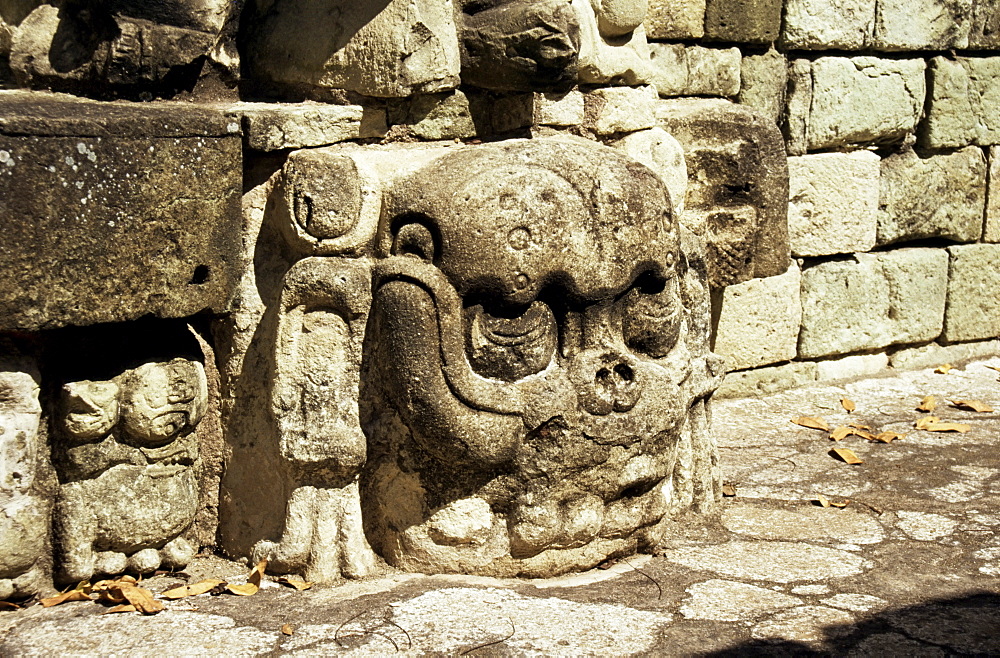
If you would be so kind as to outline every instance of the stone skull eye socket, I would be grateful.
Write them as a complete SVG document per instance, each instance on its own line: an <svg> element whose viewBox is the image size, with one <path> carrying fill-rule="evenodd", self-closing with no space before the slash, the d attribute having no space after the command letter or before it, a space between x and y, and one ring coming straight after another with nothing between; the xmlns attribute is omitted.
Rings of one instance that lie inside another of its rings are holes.
<svg viewBox="0 0 1000 658"><path fill-rule="evenodd" d="M467 358L473 370L484 377L512 382L542 371L548 366L555 351L558 340L558 331L555 318L549 306L537 301L522 309L489 312L480 304L469 307L465 310L465 338Z"/></svg>
<svg viewBox="0 0 1000 658"><path fill-rule="evenodd" d="M644 354L654 358L662 358L670 352L679 340L682 315L682 307L676 278L665 279L648 272L638 278L633 286L619 301L623 306L623 337L627 346L636 353Z"/></svg>

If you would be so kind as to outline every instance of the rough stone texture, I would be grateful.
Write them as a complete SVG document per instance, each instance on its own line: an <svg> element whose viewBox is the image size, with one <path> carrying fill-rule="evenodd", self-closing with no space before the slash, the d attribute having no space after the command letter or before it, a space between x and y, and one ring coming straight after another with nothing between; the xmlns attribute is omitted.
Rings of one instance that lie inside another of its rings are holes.
<svg viewBox="0 0 1000 658"><path fill-rule="evenodd" d="M658 123L684 146L689 183L681 222L707 241L710 284L715 288L731 285L757 277L775 276L786 272L789 262L787 240L787 163L780 134L773 123L745 107L714 99L660 101L657 107Z"/></svg>
<svg viewBox="0 0 1000 658"><path fill-rule="evenodd" d="M0 601L13 597L22 598L38 593L44 586L45 575L41 563L48 544L49 502L37 494L36 476L44 448L43 438L39 436L41 409L39 402L40 376L37 365L4 342L0 342Z"/></svg>
<svg viewBox="0 0 1000 658"><path fill-rule="evenodd" d="M743 371L729 372L716 393L717 398L753 397L772 394L788 389L807 385L817 380L817 367L815 362L794 362L788 364Z"/></svg>
<svg viewBox="0 0 1000 658"><path fill-rule="evenodd" d="M460 91L453 91L440 94L419 96L399 102L389 107L389 123L406 125L414 135L422 139L429 140L459 139L477 136L477 127L473 119L469 96Z"/></svg>
<svg viewBox="0 0 1000 658"><path fill-rule="evenodd" d="M880 158L870 151L858 151L851 153L830 153L806 155L789 158L789 199L788 228L791 253L795 256L816 256L868 251L875 245L879 196Z"/></svg>
<svg viewBox="0 0 1000 658"><path fill-rule="evenodd" d="M801 272L794 262L787 272L779 276L755 279L728 287L723 290L715 331L713 351L725 358L727 371L751 368L792 359L796 356L798 335L802 312L799 295Z"/></svg>
<svg viewBox="0 0 1000 658"><path fill-rule="evenodd" d="M900 369L911 369L935 367L944 363L958 364L972 360L1000 354L1000 341L988 341L942 346L934 343L923 346L898 350L890 356L890 362L893 368Z"/></svg>
<svg viewBox="0 0 1000 658"><path fill-rule="evenodd" d="M456 0L456 15L459 26L463 83L483 88L504 91L566 91L575 85L580 44L579 23L576 13L568 3L560 0L507 0L483 3L478 0Z"/></svg>
<svg viewBox="0 0 1000 658"><path fill-rule="evenodd" d="M1000 302L995 292L1000 286L1000 245L981 244L955 246L947 248L950 257L948 291L943 338L951 342L994 338L1000 334Z"/></svg>
<svg viewBox="0 0 1000 658"><path fill-rule="evenodd" d="M650 128L656 124L656 103L657 93L654 87L613 87L594 90L586 96L587 111L591 118L593 129L598 135L633 132Z"/></svg>
<svg viewBox="0 0 1000 658"><path fill-rule="evenodd" d="M457 87L460 73L459 43L452 0L384 0L374 3L345 3L340 0L279 0L257 5L256 14L244 16L243 23L249 26L245 51L249 73L255 84L271 85L286 93L299 90L311 93L342 89L378 97L401 97L445 91Z"/></svg>
<svg viewBox="0 0 1000 658"><path fill-rule="evenodd" d="M674 213L678 216L683 212L687 186L687 171L683 149L676 139L661 128L653 128L630 134L611 145L619 149L630 157L650 168L660 177L668 189Z"/></svg>
<svg viewBox="0 0 1000 658"><path fill-rule="evenodd" d="M930 148L962 147L971 144L986 146L1000 143L1000 57L958 58L935 57L930 62L929 107L921 132L921 143Z"/></svg>
<svg viewBox="0 0 1000 658"><path fill-rule="evenodd" d="M450 151L391 186L375 248L388 257L376 265L361 379L362 426L368 437L368 459L360 481L366 533L374 548L392 565L413 571L548 575L596 565L615 552L655 544L672 514L688 508L710 509L718 494L711 466L711 444L705 444L703 395L716 387L717 361L708 351L708 296L704 267L687 237L682 245L665 186L651 171L615 151L580 140L524 140ZM560 288L551 306L537 296L552 284ZM672 478L681 469L691 469L691 478ZM639 263L649 272L636 280ZM688 331L678 333L684 316ZM585 328L604 327L599 335Z"/></svg>
<svg viewBox="0 0 1000 658"><path fill-rule="evenodd" d="M890 51L964 49L969 45L973 0L878 0L871 45L876 49Z"/></svg>
<svg viewBox="0 0 1000 658"><path fill-rule="evenodd" d="M242 118L242 126L247 145L254 150L267 152L286 149L323 146L354 139L381 137L387 132L385 111L359 106L343 106L315 103L289 104L261 103L236 103L228 109Z"/></svg>
<svg viewBox="0 0 1000 658"><path fill-rule="evenodd" d="M680 612L686 619L699 619L719 621L738 621L802 604L799 598L753 585L727 580L713 579L692 585L687 591L689 596L681 605Z"/></svg>
<svg viewBox="0 0 1000 658"><path fill-rule="evenodd" d="M147 314L180 318L207 309L224 313L232 295L236 269L241 175L239 124L219 113L188 108L178 104L150 104L139 108L126 104L80 102L8 92L0 95L0 215L5 229L0 254L5 265L0 272L0 329L32 329L133 319Z"/></svg>
<svg viewBox="0 0 1000 658"><path fill-rule="evenodd" d="M788 64L784 55L771 48L765 54L744 56L741 65L739 103L750 107L779 125L785 110L785 100L788 81Z"/></svg>
<svg viewBox="0 0 1000 658"><path fill-rule="evenodd" d="M800 647L802 643L815 644L833 637L847 635L852 630L854 618L846 612L823 606L801 606L782 611L755 626L752 631L752 637L774 643L784 642L793 643Z"/></svg>
<svg viewBox="0 0 1000 658"><path fill-rule="evenodd" d="M885 370L889 362L886 354L878 353L879 354L857 355L844 357L837 359L817 361L817 381L836 381L876 375Z"/></svg>
<svg viewBox="0 0 1000 658"><path fill-rule="evenodd" d="M711 96L734 97L740 92L740 76L741 56L738 48L719 49L681 44L650 44L651 64L651 81L661 96Z"/></svg>
<svg viewBox="0 0 1000 658"><path fill-rule="evenodd" d="M886 282L889 296L889 309L888 324L893 344L917 343L935 339L941 334L948 284L948 256L943 250L928 248L897 249L880 253L876 256Z"/></svg>
<svg viewBox="0 0 1000 658"><path fill-rule="evenodd" d="M959 524L957 520L943 515L918 511L905 511L901 510L896 512L896 527L903 531L907 536L918 541L934 541L950 535L956 530Z"/></svg>
<svg viewBox="0 0 1000 658"><path fill-rule="evenodd" d="M974 146L953 153L933 154L922 157L909 148L883 158L881 166L881 192L878 217L878 244L883 245L902 241L929 238L944 238L961 242L972 242L978 240L982 232L986 191L986 163L982 151Z"/></svg>
<svg viewBox="0 0 1000 658"><path fill-rule="evenodd" d="M858 556L843 550L789 542L741 541L733 540L720 545L673 549L664 552L664 557L668 560L692 569L707 570L732 578L750 579L774 583L788 583L850 576L861 573L864 569L864 561Z"/></svg>
<svg viewBox="0 0 1000 658"><path fill-rule="evenodd" d="M53 452L61 484L54 517L57 581L74 584L100 574L117 574L127 570L148 574L161 566L182 569L198 550L181 536L193 523L198 507L199 446L194 430L207 409L207 385L203 364L179 357L165 362L148 362L107 380L68 381L62 388L58 406L59 439Z"/></svg>
<svg viewBox="0 0 1000 658"><path fill-rule="evenodd" d="M642 21L645 17L648 6L646 0L571 0L572 7L576 11L580 30L579 82L583 84L598 84L637 85L650 83L650 54Z"/></svg>
<svg viewBox="0 0 1000 658"><path fill-rule="evenodd" d="M1000 0L972 0L972 22L969 37L969 48L974 49L995 49L1000 48Z"/></svg>
<svg viewBox="0 0 1000 658"><path fill-rule="evenodd" d="M782 3L778 0L707 0L705 20L705 40L745 43L758 43L765 44L777 40L781 27Z"/></svg>
<svg viewBox="0 0 1000 658"><path fill-rule="evenodd" d="M722 523L731 532L752 538L774 540L848 543L865 545L881 543L887 536L881 524L864 512L846 509L841 513L831 514L828 508L814 506L785 509L771 509L752 503L736 501L723 512Z"/></svg>
<svg viewBox="0 0 1000 658"><path fill-rule="evenodd" d="M891 60L864 56L855 58L822 57L812 62L798 60L792 68L788 113L789 153L796 155L807 151L853 145L886 144L900 142L913 131L922 112L925 92L924 60Z"/></svg>
<svg viewBox="0 0 1000 658"><path fill-rule="evenodd" d="M891 343L890 333L885 319L889 317L889 294L876 257L860 254L851 259L823 262L804 269L802 275L802 303L803 309L802 326L799 338L799 356L807 358L824 356L882 347Z"/></svg>
<svg viewBox="0 0 1000 658"><path fill-rule="evenodd" d="M704 36L704 20L706 9L706 0L649 0L649 8L644 24L648 37L652 39L665 40L686 40L699 39Z"/></svg>
<svg viewBox="0 0 1000 658"><path fill-rule="evenodd" d="M790 49L800 49L861 50L868 44L871 38L876 15L876 0L788 0L785 5L785 12L782 39L783 46Z"/></svg>
<svg viewBox="0 0 1000 658"><path fill-rule="evenodd" d="M989 165L987 176L988 177L986 197L987 197L983 238L984 242L1000 242L1000 147L995 146L990 148L988 161Z"/></svg>
<svg viewBox="0 0 1000 658"><path fill-rule="evenodd" d="M575 126L583 123L585 114L585 98L581 92L575 90L564 94L540 93L535 94L533 100L533 123L540 125L555 126Z"/></svg>

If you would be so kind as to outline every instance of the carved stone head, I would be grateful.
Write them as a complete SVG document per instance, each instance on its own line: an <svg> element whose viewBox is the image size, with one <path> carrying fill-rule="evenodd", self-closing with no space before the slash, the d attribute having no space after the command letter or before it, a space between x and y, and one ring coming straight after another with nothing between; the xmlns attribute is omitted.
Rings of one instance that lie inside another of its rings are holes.
<svg viewBox="0 0 1000 658"><path fill-rule="evenodd" d="M711 460L710 442L704 440L704 400L717 383L709 367L705 274L701 262L687 257L665 185L650 170L618 152L583 141L531 140L452 150L394 187L388 194L376 247L389 257L375 267L362 388L363 425L369 437L369 461L362 479L366 532L374 547L392 564L410 569L507 575L546 574L593 566L613 554L657 543L669 510L714 499L713 485L699 489L690 483L693 460Z"/></svg>

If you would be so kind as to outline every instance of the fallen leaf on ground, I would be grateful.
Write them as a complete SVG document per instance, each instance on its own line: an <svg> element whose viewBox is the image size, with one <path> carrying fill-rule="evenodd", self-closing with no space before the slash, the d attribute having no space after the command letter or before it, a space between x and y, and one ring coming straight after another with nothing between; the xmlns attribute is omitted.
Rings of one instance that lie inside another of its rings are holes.
<svg viewBox="0 0 1000 658"><path fill-rule="evenodd" d="M267 560L260 560L248 576L248 583L253 584L259 587L262 581L268 562Z"/></svg>
<svg viewBox="0 0 1000 658"><path fill-rule="evenodd" d="M817 501L820 505L820 506L825 508L830 507L830 503L828 499L821 494L817 494Z"/></svg>
<svg viewBox="0 0 1000 658"><path fill-rule="evenodd" d="M916 429L926 429L927 426L940 421L940 418L935 416L927 416L921 418L916 421L915 425Z"/></svg>
<svg viewBox="0 0 1000 658"><path fill-rule="evenodd" d="M74 589L49 598L45 598L40 601L43 607L50 607L68 602L77 601L89 601L94 599L84 590L83 582ZM89 583L86 583L86 590L90 587Z"/></svg>
<svg viewBox="0 0 1000 658"><path fill-rule="evenodd" d="M848 464L855 465L864 463L852 450L845 448L834 448L829 452Z"/></svg>
<svg viewBox="0 0 1000 658"><path fill-rule="evenodd" d="M293 635L294 631L294 627L289 624L284 624L281 628L281 633L285 635L289 636Z"/></svg>
<svg viewBox="0 0 1000 658"><path fill-rule="evenodd" d="M936 397L932 395L928 395L923 398L920 404L917 408L918 411L929 412L933 412L936 408L938 404Z"/></svg>
<svg viewBox="0 0 1000 658"><path fill-rule="evenodd" d="M1000 367L995 366L991 365L984 364L987 368L1000 372Z"/></svg>
<svg viewBox="0 0 1000 658"><path fill-rule="evenodd" d="M292 587L298 591L302 591L310 589L314 583L312 582L282 577L278 579L278 583ZM724 485L723 489L725 489Z"/></svg>
<svg viewBox="0 0 1000 658"><path fill-rule="evenodd" d="M890 443L894 440L904 439L906 435L891 431L884 431L874 437L874 440L885 443Z"/></svg>
<svg viewBox="0 0 1000 658"><path fill-rule="evenodd" d="M935 422L929 424L923 428L925 431L936 432L953 432L964 433L968 432L973 428L969 425L951 422Z"/></svg>
<svg viewBox="0 0 1000 658"><path fill-rule="evenodd" d="M112 607L101 614L111 614L132 612L136 612L137 608L133 605L129 604L123 604Z"/></svg>
<svg viewBox="0 0 1000 658"><path fill-rule="evenodd" d="M839 501L830 501L830 506L837 508L843 508L847 507L850 503L850 499L846 499Z"/></svg>
<svg viewBox="0 0 1000 658"><path fill-rule="evenodd" d="M258 585L251 583L247 583L242 585L226 585L226 591L239 596L251 596L257 593L260 589Z"/></svg>
<svg viewBox="0 0 1000 658"><path fill-rule="evenodd" d="M948 374L953 367L950 363L946 363L940 365L934 369L934 373L941 374Z"/></svg>
<svg viewBox="0 0 1000 658"><path fill-rule="evenodd" d="M835 441L839 441L842 440L848 436L854 434L854 428L846 426L840 426L832 431L829 438Z"/></svg>
<svg viewBox="0 0 1000 658"><path fill-rule="evenodd" d="M848 427L863 430L871 430L871 426L864 425L857 422L848 423Z"/></svg>
<svg viewBox="0 0 1000 658"><path fill-rule="evenodd" d="M0 601L0 610L18 610L22 609L21 606L11 602L5 601Z"/></svg>
<svg viewBox="0 0 1000 658"><path fill-rule="evenodd" d="M842 398L840 401L844 409L849 413L855 411L856 407L855 403L851 400L847 398Z"/></svg>
<svg viewBox="0 0 1000 658"><path fill-rule="evenodd" d="M826 431L830 431L830 428L828 424L824 419L816 417L801 416L796 418L790 419L792 423L808 428Z"/></svg>
<svg viewBox="0 0 1000 658"><path fill-rule="evenodd" d="M876 437L873 433L866 430L860 429L855 429L854 434L860 437L870 441L875 441Z"/></svg>
<svg viewBox="0 0 1000 658"><path fill-rule="evenodd" d="M135 585L123 584L120 589L121 593L125 599L139 611L148 615L159 613L165 609L165 605L160 601L156 600L150 590Z"/></svg>
<svg viewBox="0 0 1000 658"><path fill-rule="evenodd" d="M225 581L218 579L208 579L195 584L178 586L171 589L167 590L160 594L161 598L171 600L175 600L207 593Z"/></svg>
<svg viewBox="0 0 1000 658"><path fill-rule="evenodd" d="M954 406L967 409L981 413L990 413L994 411L993 407L979 400L971 400L961 399L959 400L950 400L950 403Z"/></svg>

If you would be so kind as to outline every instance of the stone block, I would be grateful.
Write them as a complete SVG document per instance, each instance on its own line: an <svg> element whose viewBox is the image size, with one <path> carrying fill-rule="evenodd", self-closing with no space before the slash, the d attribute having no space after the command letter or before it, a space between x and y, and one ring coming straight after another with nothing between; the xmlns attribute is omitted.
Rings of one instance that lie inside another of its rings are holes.
<svg viewBox="0 0 1000 658"><path fill-rule="evenodd" d="M825 153L790 157L788 162L789 172L789 240L792 256L815 256L869 251L875 245L879 194L880 158L870 151L857 151L850 153Z"/></svg>
<svg viewBox="0 0 1000 658"><path fill-rule="evenodd" d="M22 92L0 93L0 219L5 231L0 247L0 329L34 330L66 325L124 321L150 314L162 317L184 317L207 309L220 314L228 309L240 269L240 199L242 184L241 141L238 122L222 113L178 103L119 104L82 101Z"/></svg>
<svg viewBox="0 0 1000 658"><path fill-rule="evenodd" d="M534 94L533 115L533 123L537 125L558 126L575 126L583 123L585 114L585 99L582 93L574 90L567 93L538 93Z"/></svg>
<svg viewBox="0 0 1000 658"><path fill-rule="evenodd" d="M407 126L414 135L425 140L463 139L477 136L477 127L474 121L469 97L461 91L453 91L440 94L418 96L390 104L388 115L389 123L396 125L401 124Z"/></svg>
<svg viewBox="0 0 1000 658"><path fill-rule="evenodd" d="M935 339L941 334L948 284L948 255L944 250L929 248L912 248L880 252L876 256L886 282L889 298L889 311L887 322L889 329L891 344L901 344L916 343Z"/></svg>
<svg viewBox="0 0 1000 658"><path fill-rule="evenodd" d="M878 244L882 245L901 241L931 238L944 238L961 242L972 242L978 240L983 230L986 184L986 163L982 151L975 146L951 153L935 154L922 157L909 148L883 158L881 165L881 193L878 217Z"/></svg>
<svg viewBox="0 0 1000 658"><path fill-rule="evenodd" d="M1000 56L976 58L959 58L935 57L930 63L929 109L921 131L921 143L930 148L962 147L971 144L984 146L1000 144Z"/></svg>
<svg viewBox="0 0 1000 658"><path fill-rule="evenodd" d="M233 104L228 110L242 117L242 125L247 145L252 149L266 152L278 150L323 146L354 139L383 137L387 131L385 110L352 105L345 106L315 103L281 104L275 103L243 103Z"/></svg>
<svg viewBox="0 0 1000 658"><path fill-rule="evenodd" d="M712 287L723 287L758 277L776 276L785 272L789 264L787 237L788 186L787 161L781 136L775 124L746 107L715 99L660 100L657 109L658 123L684 146L688 177L688 187L681 222L707 241L709 277Z"/></svg>
<svg viewBox="0 0 1000 658"><path fill-rule="evenodd" d="M780 0L707 0L705 20L705 40L744 43L755 43L766 44L777 40L781 26L782 4Z"/></svg>
<svg viewBox="0 0 1000 658"><path fill-rule="evenodd" d="M855 145L888 144L900 142L913 131L923 110L925 87L923 60L891 60L865 56L852 58L836 57L822 57L812 62L800 61L793 64L788 110L789 153L799 154L807 150L817 150Z"/></svg>
<svg viewBox="0 0 1000 658"><path fill-rule="evenodd" d="M889 293L879 264L874 256L860 254L851 259L823 262L803 269L802 276L802 326L799 338L799 357L812 358L881 348L891 343L891 335L887 320L890 308Z"/></svg>
<svg viewBox="0 0 1000 658"><path fill-rule="evenodd" d="M1000 147L994 146L989 149L989 160L987 190L987 200L984 229L983 240L989 242L1000 242Z"/></svg>
<svg viewBox="0 0 1000 658"><path fill-rule="evenodd" d="M383 0L379 2L346 3L341 0L278 0L274 2L257 3L255 11L248 8L242 22L248 26L245 38L244 56L247 62L248 84L292 92L297 91L351 90L367 96L396 97L442 92L457 87L460 80L460 54L453 2L434 0Z"/></svg>
<svg viewBox="0 0 1000 658"><path fill-rule="evenodd" d="M729 372L715 394L717 398L755 397L773 394L785 390L807 385L817 380L817 365L813 362L794 362L786 364L743 371Z"/></svg>
<svg viewBox="0 0 1000 658"><path fill-rule="evenodd" d="M945 341L954 342L988 339L1000 336L1000 297L995 293L1000 287L1000 245L990 244L975 244L948 247L950 257L948 290L943 337Z"/></svg>
<svg viewBox="0 0 1000 658"><path fill-rule="evenodd" d="M716 324L713 351L726 359L726 370L740 370L790 360L796 356L798 335L802 314L800 299L801 272L794 262L787 272L779 276L755 279L728 287L723 290Z"/></svg>
<svg viewBox="0 0 1000 658"><path fill-rule="evenodd" d="M871 46L879 50L894 51L961 49L967 48L969 44L973 0L878 0Z"/></svg>
<svg viewBox="0 0 1000 658"><path fill-rule="evenodd" d="M633 132L650 128L656 124L656 110L657 92L654 87L612 87L595 90L586 95L586 106L589 126L599 135L608 135L618 133Z"/></svg>
<svg viewBox="0 0 1000 658"><path fill-rule="evenodd" d="M667 186L675 214L679 217L683 211L687 187L687 171L683 148L675 138L661 128L656 127L630 134L610 145L623 151L637 161L645 165L655 172Z"/></svg>
<svg viewBox="0 0 1000 658"><path fill-rule="evenodd" d="M1000 0L973 0L972 21L969 37L969 48L976 50L980 49L984 50L988 49L993 50L1000 48Z"/></svg>
<svg viewBox="0 0 1000 658"><path fill-rule="evenodd" d="M860 355L849 356L838 359L820 361L816 363L817 373L817 381L828 381L849 379L874 376L887 369L890 361L885 353L878 354Z"/></svg>
<svg viewBox="0 0 1000 658"><path fill-rule="evenodd" d="M901 349L890 355L890 362L893 368L900 369L918 369L936 367L945 363L956 365L972 360L1000 355L1000 341L994 340L949 345L942 345L935 343L922 346Z"/></svg>
<svg viewBox="0 0 1000 658"><path fill-rule="evenodd" d="M680 44L655 44L650 44L652 72L651 81L661 96L714 96L733 97L739 93L741 56L738 48L718 49Z"/></svg>
<svg viewBox="0 0 1000 658"><path fill-rule="evenodd" d="M744 55L741 65L739 103L750 107L778 124L785 110L785 99L788 80L788 64L784 55L772 48L762 55Z"/></svg>
<svg viewBox="0 0 1000 658"><path fill-rule="evenodd" d="M788 0L785 4L785 16L782 38L783 45L790 49L820 49L857 50L865 48L871 37L876 14L876 0Z"/></svg>
<svg viewBox="0 0 1000 658"><path fill-rule="evenodd" d="M576 12L580 28L579 83L587 84L642 85L650 82L650 55L643 23L648 6L646 0L618 0L599 2L588 0L570 0L573 8Z"/></svg>
<svg viewBox="0 0 1000 658"><path fill-rule="evenodd" d="M665 40L687 40L700 39L704 34L704 21L706 10L706 0L649 0L649 8L644 24L648 37L652 39Z"/></svg>

